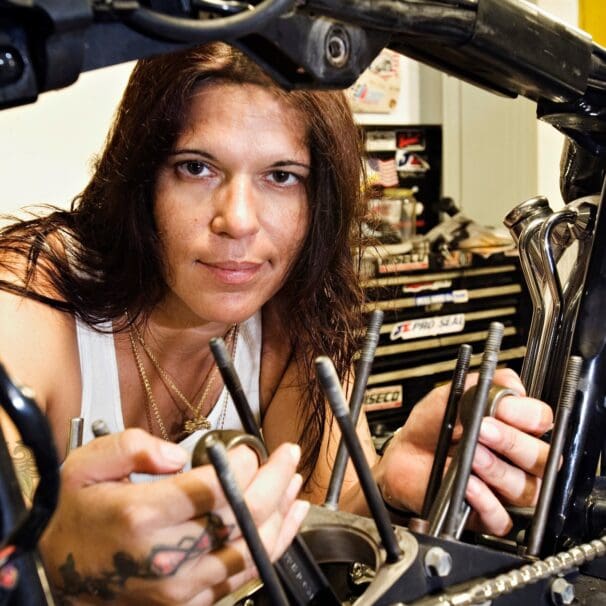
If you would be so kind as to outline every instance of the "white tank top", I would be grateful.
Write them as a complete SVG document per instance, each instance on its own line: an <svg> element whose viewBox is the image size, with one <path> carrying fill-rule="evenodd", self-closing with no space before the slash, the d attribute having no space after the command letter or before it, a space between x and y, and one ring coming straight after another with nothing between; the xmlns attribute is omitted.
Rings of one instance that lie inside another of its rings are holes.
<svg viewBox="0 0 606 606"><path fill-rule="evenodd" d="M82 383L82 399L80 416L84 419L83 444L88 442L94 438L91 427L92 422L98 419L103 419L112 433L124 430L119 384L119 379L113 333L100 333L77 319L76 324ZM261 341L261 313L260 311L240 325L237 344L234 357L234 365L258 425L260 420L259 392ZM208 417L212 428L217 429L225 409L223 429L243 429L239 417L228 390L224 386ZM191 453L199 439L207 430L198 430L185 438L180 445ZM101 329L111 329L111 323L101 325Z"/></svg>

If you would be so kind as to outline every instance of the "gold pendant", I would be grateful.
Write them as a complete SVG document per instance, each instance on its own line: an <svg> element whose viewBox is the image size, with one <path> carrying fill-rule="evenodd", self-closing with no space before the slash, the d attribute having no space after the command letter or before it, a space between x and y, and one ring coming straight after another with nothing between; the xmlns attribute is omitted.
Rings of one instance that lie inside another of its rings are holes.
<svg viewBox="0 0 606 606"><path fill-rule="evenodd" d="M198 430L207 430L211 428L211 424L207 418L202 416L201 418L190 419L185 422L183 427L185 432L188 434L191 434Z"/></svg>

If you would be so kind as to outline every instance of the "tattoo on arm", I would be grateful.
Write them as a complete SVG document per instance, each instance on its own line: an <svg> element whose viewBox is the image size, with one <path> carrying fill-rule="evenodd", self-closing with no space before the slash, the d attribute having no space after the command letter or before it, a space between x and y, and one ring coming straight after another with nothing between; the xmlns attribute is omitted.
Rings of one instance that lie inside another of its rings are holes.
<svg viewBox="0 0 606 606"><path fill-rule="evenodd" d="M11 454L17 477L21 490L26 499L30 502L32 501L39 478L38 472L31 449L25 445L22 441L16 441Z"/></svg>
<svg viewBox="0 0 606 606"><path fill-rule="evenodd" d="M185 562L202 556L222 546L232 532L234 525L226 526L218 515L210 512L203 515L207 525L197 537L185 536L175 545L158 545L153 547L145 558L138 560L127 552L116 552L113 557L113 569L101 572L98 576L82 576L76 569L76 563L71 552L67 557L66 561L59 569L62 580L62 588L57 594L59 606L71 606L70 598L83 595L92 595L104 601L115 600L118 592L122 589L129 578L150 579L160 579L174 575Z"/></svg>

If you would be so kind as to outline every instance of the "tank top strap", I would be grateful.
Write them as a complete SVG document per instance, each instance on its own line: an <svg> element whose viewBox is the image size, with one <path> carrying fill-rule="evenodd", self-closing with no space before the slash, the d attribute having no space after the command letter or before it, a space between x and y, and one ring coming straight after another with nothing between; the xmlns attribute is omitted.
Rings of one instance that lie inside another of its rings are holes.
<svg viewBox="0 0 606 606"><path fill-rule="evenodd" d="M76 326L80 365L82 389L81 410L80 415L84 419L83 438L84 443L93 439L91 427L92 422L97 419L103 419L111 432L118 432L124 430L124 426L121 407L120 391L118 369L111 322L107 322L100 325L101 332L92 328L76 317Z"/></svg>

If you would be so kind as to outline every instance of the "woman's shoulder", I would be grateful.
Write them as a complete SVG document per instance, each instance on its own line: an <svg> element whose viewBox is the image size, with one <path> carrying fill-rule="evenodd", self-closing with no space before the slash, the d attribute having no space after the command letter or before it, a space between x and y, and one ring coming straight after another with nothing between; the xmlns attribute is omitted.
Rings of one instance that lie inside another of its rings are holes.
<svg viewBox="0 0 606 606"><path fill-rule="evenodd" d="M49 416L51 420L63 410L68 414L75 411L81 390L75 320L72 314L62 310L63 301L54 286L47 267L48 258L44 255L37 255L38 263L31 263L36 257L32 252L31 245L33 238L25 225L15 225L9 230L4 230L0 239L0 360L15 383L32 388L37 403ZM52 254L65 255L65 248L61 238L51 237L45 240L44 246L52 248ZM22 236L22 246L18 241Z"/></svg>
<svg viewBox="0 0 606 606"><path fill-rule="evenodd" d="M68 369L77 353L76 343L75 322L71 315L53 308L41 302L4 290L0 290L0 358L9 373L21 383L32 387L42 400L47 401L55 387L59 386L61 373L70 374ZM44 407L44 401L39 404Z"/></svg>
<svg viewBox="0 0 606 606"><path fill-rule="evenodd" d="M48 412L50 402L61 397L60 393L67 397L70 390L68 385L79 381L79 375L74 375L74 362L78 363L75 323L72 315L58 309L63 302L58 296L46 267L46 261L38 256L38 264L31 263L33 255L27 247L30 243L25 236L28 230L17 224L6 238L0 238L0 360L11 377L18 383L33 388L39 406ZM54 254L65 255L65 249L59 238L49 238L47 246L52 247ZM23 246L19 249L18 240L23 235ZM50 305L51 300L58 305Z"/></svg>

